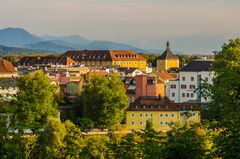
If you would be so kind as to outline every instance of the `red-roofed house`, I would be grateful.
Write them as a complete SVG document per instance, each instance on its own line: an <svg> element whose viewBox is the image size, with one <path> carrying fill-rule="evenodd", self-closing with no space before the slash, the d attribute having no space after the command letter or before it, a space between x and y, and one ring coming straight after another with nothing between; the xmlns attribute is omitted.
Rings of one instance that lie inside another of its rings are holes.
<svg viewBox="0 0 240 159"><path fill-rule="evenodd" d="M6 78L17 77L17 75L18 75L16 70L13 66L11 62L3 59L1 57L0 60L0 78Z"/></svg>

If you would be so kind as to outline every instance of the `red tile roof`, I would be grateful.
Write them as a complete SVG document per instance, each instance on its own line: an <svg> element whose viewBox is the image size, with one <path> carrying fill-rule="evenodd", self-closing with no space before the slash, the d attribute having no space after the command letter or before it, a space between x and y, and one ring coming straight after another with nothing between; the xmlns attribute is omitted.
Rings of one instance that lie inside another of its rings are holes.
<svg viewBox="0 0 240 159"><path fill-rule="evenodd" d="M12 72L10 73L15 72L16 72L16 71L11 62L3 59L1 57L0 60L0 73L5 73Z"/></svg>

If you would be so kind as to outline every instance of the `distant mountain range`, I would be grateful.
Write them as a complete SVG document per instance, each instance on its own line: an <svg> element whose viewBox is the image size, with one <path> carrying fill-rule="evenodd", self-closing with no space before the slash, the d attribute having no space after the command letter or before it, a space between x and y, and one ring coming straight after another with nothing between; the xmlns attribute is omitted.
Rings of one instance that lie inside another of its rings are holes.
<svg viewBox="0 0 240 159"><path fill-rule="evenodd" d="M77 35L65 36L58 37L56 36L45 35L41 37L35 35L30 33L27 31L21 28L8 28L0 30L0 42L1 48L0 54L13 53L29 53L31 52L38 53L42 51L43 53L50 52L63 53L69 50L87 49L92 50L99 50L97 49L106 50L110 49L115 50L122 50L120 49L129 50L133 50L137 52L147 52L147 51L130 45L118 43L110 41L92 41Z"/></svg>
<svg viewBox="0 0 240 159"><path fill-rule="evenodd" d="M198 35L175 37L171 38L159 37L147 39L148 38L138 39L123 39L117 41L126 41L120 43L111 41L97 40L90 40L86 38L82 37L78 35L62 36L53 36L49 35L39 36L33 34L21 28L7 28L0 30L0 37L1 53L10 53L9 50L11 50L11 53L24 53L24 49L28 53L30 52L39 53L39 51L44 53L48 52L63 53L69 50L80 50L84 49L95 50L108 50L110 49L115 50L119 50L123 49L128 50L133 50L139 53L156 53L160 55L165 49L166 40L170 40L170 46L172 51L176 54L212 54L213 51L219 51L222 45L228 41L228 39L240 36L240 34L228 35Z"/></svg>

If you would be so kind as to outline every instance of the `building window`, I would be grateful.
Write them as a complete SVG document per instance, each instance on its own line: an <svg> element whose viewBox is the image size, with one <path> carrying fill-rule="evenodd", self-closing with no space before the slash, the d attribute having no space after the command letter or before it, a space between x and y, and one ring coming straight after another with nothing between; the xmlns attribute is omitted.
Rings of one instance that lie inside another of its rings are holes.
<svg viewBox="0 0 240 159"><path fill-rule="evenodd" d="M134 117L136 115L132 113L131 116L132 117Z"/></svg>
<svg viewBox="0 0 240 159"><path fill-rule="evenodd" d="M142 117L143 115L144 114L139 114L139 117Z"/></svg>
<svg viewBox="0 0 240 159"><path fill-rule="evenodd" d="M145 117L148 117L148 114L145 114Z"/></svg>
<svg viewBox="0 0 240 159"><path fill-rule="evenodd" d="M194 96L194 94L192 92L191 95L192 99Z"/></svg>
<svg viewBox="0 0 240 159"><path fill-rule="evenodd" d="M189 88L191 89L195 89L195 85L190 85Z"/></svg>
<svg viewBox="0 0 240 159"><path fill-rule="evenodd" d="M185 81L185 76L183 76L182 79L182 81Z"/></svg>
<svg viewBox="0 0 240 159"><path fill-rule="evenodd" d="M165 114L165 118L168 118L168 114Z"/></svg>
<svg viewBox="0 0 240 159"><path fill-rule="evenodd" d="M194 81L194 77L191 77L191 81Z"/></svg>
<svg viewBox="0 0 240 159"><path fill-rule="evenodd" d="M150 117L153 117L153 114L150 114Z"/></svg>
<svg viewBox="0 0 240 159"><path fill-rule="evenodd" d="M186 89L186 85L181 85L181 89Z"/></svg>
<svg viewBox="0 0 240 159"><path fill-rule="evenodd" d="M160 122L160 126L163 126L163 122Z"/></svg>
<svg viewBox="0 0 240 159"><path fill-rule="evenodd" d="M182 97L185 97L185 93L182 93Z"/></svg>
<svg viewBox="0 0 240 159"><path fill-rule="evenodd" d="M144 123L141 121L140 120L139 125L142 125Z"/></svg>
<svg viewBox="0 0 240 159"><path fill-rule="evenodd" d="M171 114L171 117L174 118L174 114Z"/></svg>
<svg viewBox="0 0 240 159"><path fill-rule="evenodd" d="M172 97L175 97L175 93L172 93Z"/></svg>
<svg viewBox="0 0 240 159"><path fill-rule="evenodd" d="M171 87L172 89L176 89L176 85L175 84L171 84Z"/></svg>
<svg viewBox="0 0 240 159"><path fill-rule="evenodd" d="M160 116L161 119L163 116L163 114L158 115Z"/></svg>
<svg viewBox="0 0 240 159"><path fill-rule="evenodd" d="M189 97L189 93L187 93L186 96Z"/></svg>
<svg viewBox="0 0 240 159"><path fill-rule="evenodd" d="M168 122L165 122L165 125L168 126Z"/></svg>
<svg viewBox="0 0 240 159"><path fill-rule="evenodd" d="M132 120L131 125L134 125L134 121L133 122Z"/></svg>

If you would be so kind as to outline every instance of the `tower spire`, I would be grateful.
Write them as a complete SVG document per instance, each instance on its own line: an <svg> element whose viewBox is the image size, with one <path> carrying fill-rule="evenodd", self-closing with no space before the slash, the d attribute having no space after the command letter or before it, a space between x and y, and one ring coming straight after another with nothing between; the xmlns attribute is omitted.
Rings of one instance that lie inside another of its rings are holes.
<svg viewBox="0 0 240 159"><path fill-rule="evenodd" d="M169 50L170 50L170 44L168 40L166 44L166 49Z"/></svg>

